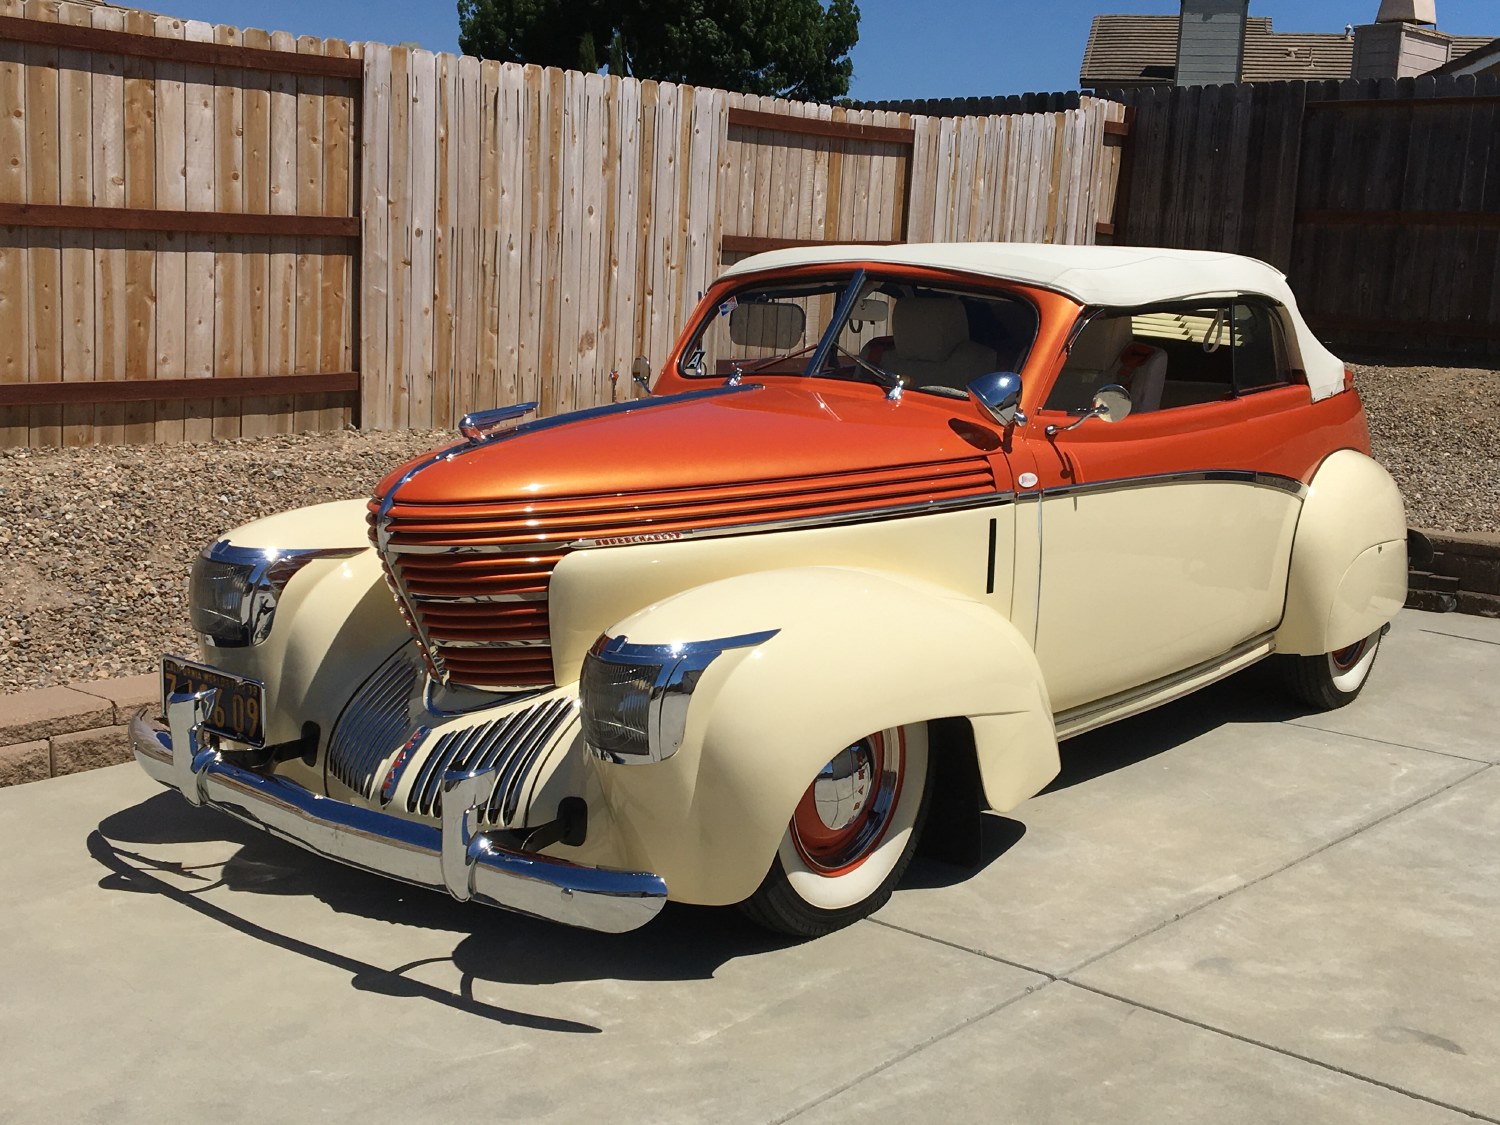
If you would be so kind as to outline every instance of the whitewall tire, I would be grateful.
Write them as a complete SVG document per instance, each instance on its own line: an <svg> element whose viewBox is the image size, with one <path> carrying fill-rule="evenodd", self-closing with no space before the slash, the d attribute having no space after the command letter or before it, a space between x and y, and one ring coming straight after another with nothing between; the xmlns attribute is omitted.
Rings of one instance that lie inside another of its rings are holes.
<svg viewBox="0 0 1500 1125"><path fill-rule="evenodd" d="M931 782L927 724L915 724L874 733L838 752L809 784L786 830L771 868L757 892L741 906L756 923L777 931L808 937L819 936L870 915L887 901L913 856L929 802Z"/></svg>
<svg viewBox="0 0 1500 1125"><path fill-rule="evenodd" d="M1292 694L1304 703L1319 710L1332 710L1345 706L1357 697L1367 681L1375 661L1384 631L1383 627L1364 639L1342 649L1316 656L1282 656L1277 658L1283 681Z"/></svg>

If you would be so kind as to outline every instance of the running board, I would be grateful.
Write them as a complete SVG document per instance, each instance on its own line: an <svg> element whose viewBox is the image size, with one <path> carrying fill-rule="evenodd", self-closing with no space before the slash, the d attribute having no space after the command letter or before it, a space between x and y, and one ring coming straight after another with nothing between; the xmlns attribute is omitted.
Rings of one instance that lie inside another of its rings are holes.
<svg viewBox="0 0 1500 1125"><path fill-rule="evenodd" d="M1071 709L1054 716L1057 740L1061 741L1175 700L1211 683L1240 671L1273 653L1273 633L1267 633L1243 643L1221 656L1134 689Z"/></svg>

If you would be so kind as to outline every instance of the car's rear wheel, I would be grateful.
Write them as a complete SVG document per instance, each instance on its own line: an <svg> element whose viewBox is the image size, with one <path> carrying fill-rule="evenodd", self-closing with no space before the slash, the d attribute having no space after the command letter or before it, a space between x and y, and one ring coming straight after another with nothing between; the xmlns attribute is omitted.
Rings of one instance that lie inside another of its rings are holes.
<svg viewBox="0 0 1500 1125"><path fill-rule="evenodd" d="M927 725L915 724L874 733L841 750L820 770L800 799L762 886L740 907L753 921L769 929L802 937L817 937L866 917L885 904L912 859L929 803L931 780Z"/></svg>
<svg viewBox="0 0 1500 1125"><path fill-rule="evenodd" d="M1383 633L1383 628L1347 647L1317 656L1280 655L1277 661L1285 685L1299 700L1319 710L1333 710L1347 705L1357 697L1367 681L1375 660Z"/></svg>

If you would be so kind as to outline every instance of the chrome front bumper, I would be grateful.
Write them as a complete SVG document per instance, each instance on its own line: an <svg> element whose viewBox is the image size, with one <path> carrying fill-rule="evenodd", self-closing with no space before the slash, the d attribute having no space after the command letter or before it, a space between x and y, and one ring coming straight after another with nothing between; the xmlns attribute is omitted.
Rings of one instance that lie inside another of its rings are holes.
<svg viewBox="0 0 1500 1125"><path fill-rule="evenodd" d="M450 773L444 777L441 828L414 822L319 795L281 778L259 774L225 761L216 749L201 745L197 730L208 708L212 691L193 696L179 694L170 701L166 728L144 708L130 723L130 740L136 759L151 777L181 792L191 804L211 806L326 858L436 890L445 890L461 901L471 900L536 917L598 931L625 932L642 926L660 911L668 891L659 875L586 867L544 855L502 848L474 828L474 816L495 786L491 773Z"/></svg>

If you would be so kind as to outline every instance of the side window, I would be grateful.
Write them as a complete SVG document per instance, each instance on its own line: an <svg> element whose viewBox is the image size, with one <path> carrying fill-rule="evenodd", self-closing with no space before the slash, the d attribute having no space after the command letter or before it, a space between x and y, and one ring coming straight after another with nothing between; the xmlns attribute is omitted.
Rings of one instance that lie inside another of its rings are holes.
<svg viewBox="0 0 1500 1125"><path fill-rule="evenodd" d="M1298 382L1290 363L1282 323L1273 306L1258 301L1226 299L1108 311L1094 315L1079 334L1043 408L1078 413L1085 412L1099 386L1118 384L1130 391L1133 414L1229 400L1237 395Z"/></svg>
<svg viewBox="0 0 1500 1125"><path fill-rule="evenodd" d="M1229 303L1188 304L1097 313L1079 334L1043 408L1076 412L1086 411L1096 389L1109 383L1123 386L1130 392L1133 414L1227 399L1233 396L1233 358L1236 334Z"/></svg>
<svg viewBox="0 0 1500 1125"><path fill-rule="evenodd" d="M1243 303L1233 306L1236 341L1233 375L1236 393L1245 393L1267 388L1287 385L1296 381L1291 370L1282 322L1269 305Z"/></svg>

